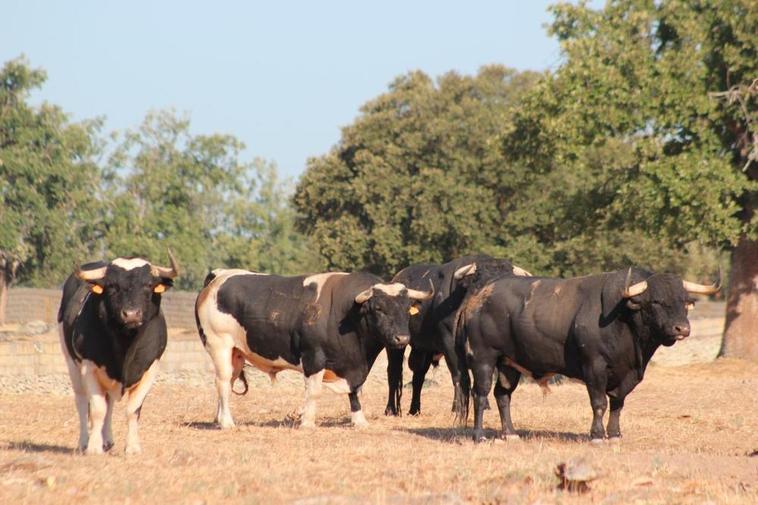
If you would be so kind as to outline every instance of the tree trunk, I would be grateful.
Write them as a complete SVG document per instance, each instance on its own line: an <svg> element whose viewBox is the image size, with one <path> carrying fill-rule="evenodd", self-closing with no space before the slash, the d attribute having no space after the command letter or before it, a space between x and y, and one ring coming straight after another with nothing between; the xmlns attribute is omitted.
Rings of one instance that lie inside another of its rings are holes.
<svg viewBox="0 0 758 505"><path fill-rule="evenodd" d="M752 241L743 236L732 253L732 263L729 281L729 293L727 298L725 326L720 356L748 359L758 362L758 241Z"/></svg>

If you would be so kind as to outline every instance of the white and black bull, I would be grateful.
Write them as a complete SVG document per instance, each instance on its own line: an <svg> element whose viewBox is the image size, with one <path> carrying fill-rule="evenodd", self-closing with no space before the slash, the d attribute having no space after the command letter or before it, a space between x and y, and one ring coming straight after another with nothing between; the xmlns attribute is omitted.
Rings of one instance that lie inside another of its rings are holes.
<svg viewBox="0 0 758 505"><path fill-rule="evenodd" d="M283 277L238 270L215 270L208 278L196 301L196 317L200 337L214 364L218 397L216 420L223 429L235 426L228 405L233 383L243 372L245 360L273 377L281 370L297 370L305 375L305 401L301 414L301 427L314 427L316 414L316 400L324 384L333 391L349 395L352 423L357 426L367 425L358 397L358 393L380 351L386 346L393 347L406 345L409 340L408 327L409 313L415 304L432 296L432 292L409 289L401 283L384 284L377 276L365 273L324 273L306 276Z"/></svg>
<svg viewBox="0 0 758 505"><path fill-rule="evenodd" d="M83 265L65 281L59 315L61 346L68 368L79 418L80 431L78 449L89 454L103 453L113 446L111 422L114 403L124 397L128 424L125 450L128 454L141 452L138 430L138 422L143 402L157 374L159 360L165 350L167 339L166 324L160 308L161 294L170 287L178 273L177 263L169 250L171 267L156 266L141 258L118 258L108 263L100 262Z"/></svg>
<svg viewBox="0 0 758 505"><path fill-rule="evenodd" d="M455 348L454 327L457 311L466 294L477 290L488 281L504 275L530 276L529 272L512 264L509 260L495 258L485 255L472 255L459 258L444 264L418 264L407 267L396 274L392 280L410 287L422 289L431 282L435 293L433 297L420 305L419 310L410 320L410 342L411 350L408 362L413 373L412 392L409 415L419 415L421 408L420 397L426 374L433 362L436 366L440 356L444 356L446 364L450 372L454 390L453 410L460 413L463 408L460 384L460 371ZM389 391L385 415L400 415L403 383L403 367L404 349L387 349L388 361L387 375Z"/></svg>
<svg viewBox="0 0 758 505"><path fill-rule="evenodd" d="M501 278L490 283L462 303L457 326L456 345L461 359L465 359L474 376L475 440L481 439L484 404L494 379L494 390L505 438L518 438L511 420L510 400L522 374L529 374L542 385L555 373L585 382L594 415L590 435L593 441L602 441L606 435L602 422L610 398L610 413L606 433L613 442L620 439L620 415L626 397L642 380L647 365L659 345L670 346L691 333L686 309L693 303L688 293L712 294L719 290L718 283L708 286L687 282L672 274L655 274L639 268L569 279L522 277Z"/></svg>

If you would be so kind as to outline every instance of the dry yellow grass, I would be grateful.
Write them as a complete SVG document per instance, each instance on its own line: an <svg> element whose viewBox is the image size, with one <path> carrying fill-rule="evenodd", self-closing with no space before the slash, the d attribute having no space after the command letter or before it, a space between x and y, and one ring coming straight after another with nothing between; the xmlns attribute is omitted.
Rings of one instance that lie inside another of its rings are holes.
<svg viewBox="0 0 758 505"><path fill-rule="evenodd" d="M158 383L147 399L142 415L141 432L144 455L128 457L123 455L125 420L122 412L114 417L116 447L109 456L87 457L71 454L77 438L77 420L72 398L50 395L0 394L0 504L79 503L281 503L309 496L349 496L361 497L354 503L404 503L426 494L455 493L469 503L604 503L687 503L758 504L758 457L750 457L758 448L756 366L745 362L720 360L711 364L650 368L644 382L629 397L622 417L623 443L594 447L586 441L591 417L586 391L580 384L566 383L552 388L553 393L544 399L536 384L523 384L514 395L514 421L523 439L517 442L490 441L474 446L466 432L453 429L449 410L452 394L446 371L440 370L423 397L423 411L420 417L385 418L384 361L376 364L362 400L371 426L363 431L350 428L347 397L325 393L319 404L319 429L308 431L293 429L283 420L301 404L303 382L293 375L273 386L254 385L246 397L235 397L231 408L239 427L229 431L216 430L211 422L216 402L211 375L203 388ZM555 464L582 456L601 474L587 495L577 496L556 490ZM500 424L495 409L484 414L490 438ZM410 391L404 391L403 406L407 411Z"/></svg>

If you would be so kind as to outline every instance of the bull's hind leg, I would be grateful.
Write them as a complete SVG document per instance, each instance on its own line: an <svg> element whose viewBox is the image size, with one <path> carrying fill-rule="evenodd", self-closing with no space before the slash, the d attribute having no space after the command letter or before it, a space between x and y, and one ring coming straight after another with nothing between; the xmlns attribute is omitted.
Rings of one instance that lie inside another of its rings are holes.
<svg viewBox="0 0 758 505"><path fill-rule="evenodd" d="M502 429L502 437L508 440L518 440L519 436L516 432L512 423L510 406L512 394L518 385L520 377L520 372L503 364L498 364L498 376L494 388L494 392L500 416Z"/></svg>
<svg viewBox="0 0 758 505"><path fill-rule="evenodd" d="M230 396L234 374L234 367L233 358L234 350L231 345L208 345L207 348L214 366L216 374L215 381L218 397L216 416L215 420L222 429L231 428L235 426L230 410Z"/></svg>
<svg viewBox="0 0 758 505"><path fill-rule="evenodd" d="M141 452L141 446L139 436L139 420L143 403L146 396L156 378L159 367L159 361L155 360L141 378L139 382L129 388L126 397L127 433L125 450L126 454L136 454Z"/></svg>
<svg viewBox="0 0 758 505"><path fill-rule="evenodd" d="M624 405L625 397L620 398L610 398L610 412L607 427L607 434L610 442L620 442L621 438L620 423L620 415Z"/></svg>

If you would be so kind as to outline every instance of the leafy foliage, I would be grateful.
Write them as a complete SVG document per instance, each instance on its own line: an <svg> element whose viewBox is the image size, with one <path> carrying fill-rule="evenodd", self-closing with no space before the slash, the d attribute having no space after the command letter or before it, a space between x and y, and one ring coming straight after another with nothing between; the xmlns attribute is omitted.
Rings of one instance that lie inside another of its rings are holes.
<svg viewBox="0 0 758 505"><path fill-rule="evenodd" d="M513 105L539 75L532 73L521 73L499 66L483 67L474 78L451 72L434 81L419 70L397 78L386 93L365 104L357 121L343 130L341 143L325 156L311 159L295 193L294 202L300 216L298 226L312 236L329 266L344 269L367 269L388 276L412 262L440 261L471 251L497 252L499 241L497 234L501 202L498 194L507 174L501 146Z"/></svg>
<svg viewBox="0 0 758 505"><path fill-rule="evenodd" d="M32 107L27 102L30 92L41 86L46 77L44 71L30 68L28 62L20 58L6 63L0 71L0 251L6 256L20 262L19 280L34 285L48 285L51 279L62 280L64 272L69 272L77 260L90 254L95 247L101 232L102 208L98 197L99 169L96 163L99 146L95 136L100 126L98 121L72 123L58 107L45 103L38 107Z"/></svg>

